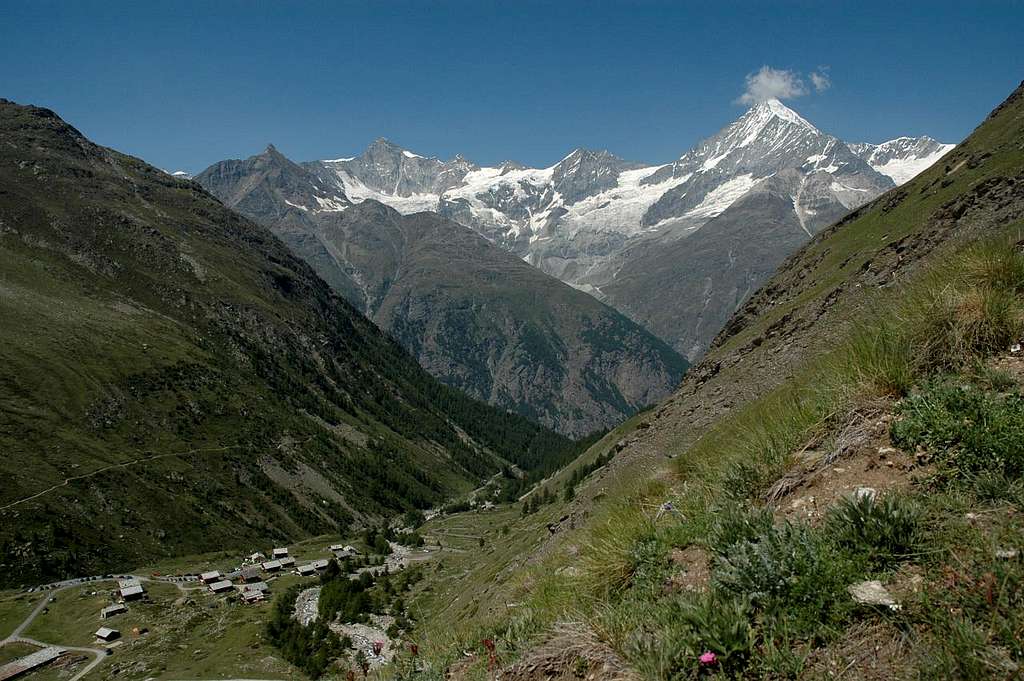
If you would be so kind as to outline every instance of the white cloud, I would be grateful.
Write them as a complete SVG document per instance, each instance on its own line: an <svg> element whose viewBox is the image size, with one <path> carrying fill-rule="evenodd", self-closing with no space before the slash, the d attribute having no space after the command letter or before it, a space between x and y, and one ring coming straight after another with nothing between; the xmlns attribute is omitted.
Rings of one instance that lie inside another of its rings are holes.
<svg viewBox="0 0 1024 681"><path fill-rule="evenodd" d="M746 77L746 90L737 101L744 104L752 104L770 99L790 99L807 94L807 88L797 72L787 70L777 69L765 65L757 72L750 74Z"/></svg>
<svg viewBox="0 0 1024 681"><path fill-rule="evenodd" d="M736 101L741 104L753 104L770 99L792 99L806 95L811 91L803 77L796 71L775 68L765 65L757 71L746 76L746 87L744 92ZM823 66L806 75L814 91L821 92L832 87L828 66Z"/></svg>
<svg viewBox="0 0 1024 681"><path fill-rule="evenodd" d="M809 77L814 88L818 93L831 88L831 80L828 74L829 67L824 66L809 74Z"/></svg>

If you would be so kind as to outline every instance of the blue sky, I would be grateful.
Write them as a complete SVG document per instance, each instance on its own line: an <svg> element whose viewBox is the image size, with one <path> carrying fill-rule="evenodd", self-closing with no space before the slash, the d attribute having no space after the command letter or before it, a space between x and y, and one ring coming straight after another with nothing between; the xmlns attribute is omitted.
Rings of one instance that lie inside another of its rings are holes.
<svg viewBox="0 0 1024 681"><path fill-rule="evenodd" d="M139 156L165 169L198 171L216 160L254 155L270 141L295 161L354 155L380 135L422 154L449 157L459 152L482 164L510 158L532 165L550 165L576 146L604 148L627 158L654 162L671 160L742 113L745 78L766 65L798 76L809 93L786 102L816 125L847 140L879 141L903 134L929 134L944 141L959 141L1024 78L1024 2L617 2L386 2L121 2L0 0L0 97L51 107L95 141ZM819 93L809 79L812 72L826 74L832 85Z"/></svg>

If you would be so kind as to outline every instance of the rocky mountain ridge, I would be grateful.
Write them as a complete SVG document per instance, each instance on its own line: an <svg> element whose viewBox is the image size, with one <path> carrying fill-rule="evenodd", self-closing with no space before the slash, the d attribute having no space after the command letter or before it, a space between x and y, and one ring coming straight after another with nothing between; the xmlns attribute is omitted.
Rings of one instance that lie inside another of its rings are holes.
<svg viewBox="0 0 1024 681"><path fill-rule="evenodd" d="M405 215L370 198L353 205L345 195L337 193L308 165L294 164L272 148L247 160L218 163L195 179L232 208L270 227L298 255L310 263L331 286L398 341L434 376L474 397L513 410L567 434L577 436L610 427L669 393L680 380L687 363L662 341L606 305L536 269L464 226L430 211ZM423 168L437 169L437 162L396 151L382 140L358 164L410 192L439 180L440 174L424 175ZM578 174L562 172L559 185L568 191Z"/></svg>
<svg viewBox="0 0 1024 681"><path fill-rule="evenodd" d="M360 201L378 200L406 215L430 210L473 229L493 243L551 275L602 300L650 330L692 361L700 357L723 322L783 259L824 226L927 167L952 148L928 138L900 138L878 145L848 144L820 130L777 99L757 103L736 120L671 163L653 166L626 161L608 152L577 149L549 168L529 168L509 161L497 167L481 167L460 156L448 161L421 156L381 138L356 157L304 163L311 195L292 200L309 215L341 211Z"/></svg>

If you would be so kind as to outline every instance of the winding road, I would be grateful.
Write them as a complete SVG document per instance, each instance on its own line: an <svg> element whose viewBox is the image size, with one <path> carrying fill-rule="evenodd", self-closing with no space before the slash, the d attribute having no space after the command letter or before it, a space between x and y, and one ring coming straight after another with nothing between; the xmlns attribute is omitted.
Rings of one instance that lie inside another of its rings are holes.
<svg viewBox="0 0 1024 681"><path fill-rule="evenodd" d="M74 651L93 655L93 660L72 677L69 681L78 681L100 664L107 655L105 650L94 648L71 646L43 642L30 638L21 635L44 609L55 591L59 591L69 587L65 586L45 593L42 599L25 620L6 638L0 641L0 646L10 643L19 642L37 646L41 648L50 647L56 647L66 651Z"/></svg>

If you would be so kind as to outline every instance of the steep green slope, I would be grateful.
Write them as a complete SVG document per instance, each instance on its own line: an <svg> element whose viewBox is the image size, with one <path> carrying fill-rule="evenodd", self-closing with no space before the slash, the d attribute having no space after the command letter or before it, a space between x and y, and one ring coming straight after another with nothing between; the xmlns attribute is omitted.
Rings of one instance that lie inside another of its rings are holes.
<svg viewBox="0 0 1024 681"><path fill-rule="evenodd" d="M467 489L511 462L527 470L564 454L569 441L525 420L469 399L431 379L403 350L338 296L268 231L226 209L194 183L177 180L136 159L94 145L50 111L1 101L0 106L0 343L0 582L20 583L123 566L159 556L245 546L336 529L410 507L426 507Z"/></svg>
<svg viewBox="0 0 1024 681"><path fill-rule="evenodd" d="M266 225L340 293L395 338L433 375L470 395L527 416L573 437L610 427L673 391L688 363L663 342L610 307L523 262L466 227L433 213L403 214L370 199L352 207L344 196L328 193L315 175L271 148L253 158L219 162L195 178L229 206Z"/></svg>
<svg viewBox="0 0 1024 681"><path fill-rule="evenodd" d="M490 636L507 664L508 678L529 679L583 672L619 678L679 679L719 672L745 678L819 678L831 669L857 669L857 659L885 660L879 678L1014 678L1021 668L1020 615L1024 577L1011 549L1022 541L1020 459L1011 442L1024 427L1020 398L1024 372L1009 346L1024 333L1024 84L939 165L824 231L786 263L731 321L674 397L604 439L547 485L559 493L576 467L612 452L613 458L576 489L574 498L512 523L509 534L530 548L530 557L501 555L468 568L468 582L485 573L500 574L502 587L457 593L440 605L425 590L423 618L440 667L457 659L460 647ZM887 616L885 608L857 607L846 588L863 579L880 579L897 593L908 614ZM857 511L841 500L861 485L876 486L888 501ZM716 651L716 668L701 667L698 654Z"/></svg>

